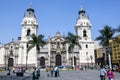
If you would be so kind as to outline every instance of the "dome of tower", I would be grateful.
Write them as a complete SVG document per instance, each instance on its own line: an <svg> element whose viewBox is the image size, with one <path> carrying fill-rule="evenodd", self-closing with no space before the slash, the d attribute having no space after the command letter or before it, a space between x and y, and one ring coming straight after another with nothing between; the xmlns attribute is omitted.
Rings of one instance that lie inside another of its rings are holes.
<svg viewBox="0 0 120 80"><path fill-rule="evenodd" d="M34 12L34 8L33 10L32 5L29 5L29 9L28 7L27 12L30 11Z"/></svg>

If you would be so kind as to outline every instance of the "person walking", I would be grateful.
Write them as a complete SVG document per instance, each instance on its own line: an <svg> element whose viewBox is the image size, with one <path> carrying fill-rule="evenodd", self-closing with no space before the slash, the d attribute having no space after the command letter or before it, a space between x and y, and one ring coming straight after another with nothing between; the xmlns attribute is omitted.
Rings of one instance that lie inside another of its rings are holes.
<svg viewBox="0 0 120 80"><path fill-rule="evenodd" d="M101 80L105 80L107 76L107 72L105 68L104 68L102 64L100 67L100 78Z"/></svg>
<svg viewBox="0 0 120 80"><path fill-rule="evenodd" d="M58 66L56 72L57 70L57 76L60 77L60 72Z"/></svg>
<svg viewBox="0 0 120 80"><path fill-rule="evenodd" d="M47 77L49 77L49 73L50 69L47 67L46 66Z"/></svg>
<svg viewBox="0 0 120 80"><path fill-rule="evenodd" d="M51 77L53 77L54 69L52 66L50 69Z"/></svg>
<svg viewBox="0 0 120 80"><path fill-rule="evenodd" d="M108 68L107 74L108 78L108 80L114 80L114 74L111 68Z"/></svg>
<svg viewBox="0 0 120 80"><path fill-rule="evenodd" d="M34 70L32 74L32 80L35 80L36 78L36 68L34 66Z"/></svg>
<svg viewBox="0 0 120 80"><path fill-rule="evenodd" d="M55 70L55 77L59 76L58 75L58 67L56 65Z"/></svg>
<svg viewBox="0 0 120 80"><path fill-rule="evenodd" d="M40 75L40 69L39 67L36 71L36 78L39 79Z"/></svg>
<svg viewBox="0 0 120 80"><path fill-rule="evenodd" d="M60 76L59 69L56 65L55 70L55 77L56 77Z"/></svg>

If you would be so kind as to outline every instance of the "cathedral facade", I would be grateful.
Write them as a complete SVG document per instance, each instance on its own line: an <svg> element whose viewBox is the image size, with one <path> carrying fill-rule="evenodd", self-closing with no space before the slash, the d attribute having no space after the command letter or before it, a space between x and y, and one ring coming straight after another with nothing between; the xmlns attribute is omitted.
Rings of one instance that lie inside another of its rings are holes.
<svg viewBox="0 0 120 80"><path fill-rule="evenodd" d="M12 40L12 41L0 47L0 55L1 53L0 60L0 66L3 67L16 66L14 67L22 66L26 66L26 63L28 67L34 67L36 63L39 66L43 67L48 66L72 66L73 62L72 64L73 60L75 66L81 65L86 66L90 65L94 65L95 61L94 56L94 43L91 38L91 28L92 26L90 21L86 14L86 12L81 8L78 13L78 16L77 21L75 27L76 35L80 37L79 39L79 43L81 47L75 46L74 51L74 53L69 52L68 49L69 45L70 44L66 43L64 36L61 36L60 32L56 32L56 35L47 39L46 40L47 44L40 48L40 51L37 55L36 52L37 52L35 48L33 48L27 55L27 49L29 45L26 43L31 39L30 35L33 34L37 35L38 25L37 19L36 18L34 8L33 10L32 5L30 5L25 14L22 20L21 25L21 35L16 41ZM74 61L73 59L72 57L74 57Z"/></svg>

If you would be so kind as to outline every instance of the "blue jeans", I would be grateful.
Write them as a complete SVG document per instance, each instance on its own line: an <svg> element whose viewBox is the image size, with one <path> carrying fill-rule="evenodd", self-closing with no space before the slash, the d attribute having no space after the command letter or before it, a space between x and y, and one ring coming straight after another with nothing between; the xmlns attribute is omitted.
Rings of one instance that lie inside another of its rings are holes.
<svg viewBox="0 0 120 80"><path fill-rule="evenodd" d="M101 75L100 74L100 79L103 80L105 80L105 76Z"/></svg>

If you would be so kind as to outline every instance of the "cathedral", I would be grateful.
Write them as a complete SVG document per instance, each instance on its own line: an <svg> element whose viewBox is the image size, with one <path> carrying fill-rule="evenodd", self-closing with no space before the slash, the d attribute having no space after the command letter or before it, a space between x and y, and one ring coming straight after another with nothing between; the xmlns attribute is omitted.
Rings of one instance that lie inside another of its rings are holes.
<svg viewBox="0 0 120 80"><path fill-rule="evenodd" d="M90 21L84 9L82 7L78 12L78 17L76 23L74 27L76 32L76 35L80 37L79 39L79 43L81 47L82 48L77 48L79 47L75 46L74 51L74 53L70 53L68 50L69 44L67 43L66 42L64 37L62 36L61 36L60 32L56 32L56 35L44 40L48 43L47 44L40 48L40 52L37 55L36 52L37 52L35 48L29 51L28 56L27 55L27 50L28 46L27 42L31 39L30 35L33 34L37 35L38 27L38 23L35 15L35 11L32 6L33 5L29 5L29 6L25 13L21 23L21 35L16 41L12 40L12 41L2 46L0 46L0 55L1 53L0 60L0 67L13 67L13 66L17 67L21 66L26 67L26 63L28 67L34 67L36 63L39 66L43 67L48 66L72 66L73 62L72 60L74 59L74 66L90 66L95 64L94 51L94 43L91 38L91 28L92 26ZM73 57L75 58L72 58Z"/></svg>

